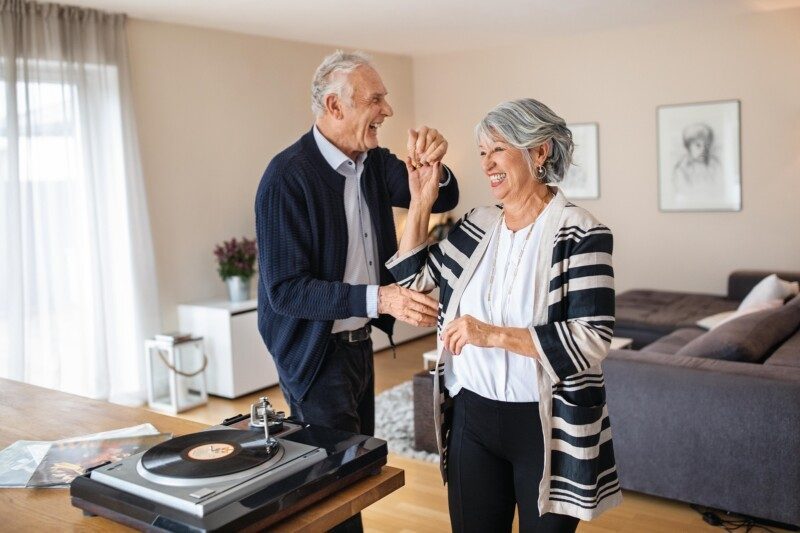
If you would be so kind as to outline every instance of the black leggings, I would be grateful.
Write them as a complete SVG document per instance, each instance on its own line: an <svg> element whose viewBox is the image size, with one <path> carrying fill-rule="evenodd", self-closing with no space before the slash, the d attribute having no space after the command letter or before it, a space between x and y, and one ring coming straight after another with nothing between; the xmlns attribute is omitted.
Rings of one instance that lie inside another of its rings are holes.
<svg viewBox="0 0 800 533"><path fill-rule="evenodd" d="M543 472L543 438L537 403L505 402L487 399L463 388L454 399L453 425L449 438L447 474L449 508L453 532L496 532L511 531L514 515L515 505L519 505L519 532L574 532L579 522L578 518L552 513L538 516L538 491Z"/></svg>

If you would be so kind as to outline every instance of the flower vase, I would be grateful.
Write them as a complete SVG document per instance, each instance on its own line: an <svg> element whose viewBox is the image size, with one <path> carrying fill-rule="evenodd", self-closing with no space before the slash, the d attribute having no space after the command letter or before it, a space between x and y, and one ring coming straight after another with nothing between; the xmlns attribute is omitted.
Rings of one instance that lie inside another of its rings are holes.
<svg viewBox="0 0 800 533"><path fill-rule="evenodd" d="M250 278L244 278L240 276L233 276L225 279L227 285L230 301L235 303L245 301L249 299L250 289Z"/></svg>

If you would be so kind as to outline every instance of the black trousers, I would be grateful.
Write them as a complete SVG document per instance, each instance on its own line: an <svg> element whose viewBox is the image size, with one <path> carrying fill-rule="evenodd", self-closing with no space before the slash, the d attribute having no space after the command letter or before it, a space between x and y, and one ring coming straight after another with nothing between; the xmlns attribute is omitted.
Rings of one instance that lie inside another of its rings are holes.
<svg viewBox="0 0 800 533"><path fill-rule="evenodd" d="M519 532L574 532L579 522L577 518L551 513L540 516L538 509L539 483L542 478L544 453L542 429L537 403L502 402L485 398L463 388L454 398L453 426L449 437L447 474L448 480L448 501L453 532L496 532L511 531L515 507L519 507Z"/></svg>
<svg viewBox="0 0 800 533"><path fill-rule="evenodd" d="M373 436L375 423L374 390L374 369L372 343L371 339L352 343L340 339L332 335L329 340L323 361L306 396L300 401L290 397L286 388L280 385L290 406L292 416L310 424L338 429ZM361 515L357 514L331 530L337 533L355 533L363 531Z"/></svg>

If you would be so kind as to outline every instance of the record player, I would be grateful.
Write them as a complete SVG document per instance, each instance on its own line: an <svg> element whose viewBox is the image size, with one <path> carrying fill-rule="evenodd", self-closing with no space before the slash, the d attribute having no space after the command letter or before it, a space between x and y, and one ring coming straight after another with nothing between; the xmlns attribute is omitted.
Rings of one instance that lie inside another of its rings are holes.
<svg viewBox="0 0 800 533"><path fill-rule="evenodd" d="M72 504L90 515L99 515L141 530L156 531L204 531L264 529L322 498L370 474L377 474L386 462L387 442L375 438L307 424L285 417L282 412L276 412L265 397L251 407L250 416L238 415L204 431L177 437L119 461L99 466L72 481L70 492Z"/></svg>

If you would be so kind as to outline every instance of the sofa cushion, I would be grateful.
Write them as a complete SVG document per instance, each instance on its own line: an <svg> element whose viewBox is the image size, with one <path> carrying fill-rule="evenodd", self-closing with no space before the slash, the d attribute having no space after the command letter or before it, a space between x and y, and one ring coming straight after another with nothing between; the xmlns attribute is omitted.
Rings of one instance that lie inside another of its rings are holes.
<svg viewBox="0 0 800 533"><path fill-rule="evenodd" d="M705 330L698 328L680 328L671 333L644 347L639 351L646 352L669 354L675 354L688 343L705 333Z"/></svg>
<svg viewBox="0 0 800 533"><path fill-rule="evenodd" d="M692 327L700 319L716 313L733 310L737 308L738 303L719 296L700 294L650 290L630 290L616 296L616 324L630 327L637 326L649 329L661 329L665 334L681 327Z"/></svg>
<svg viewBox="0 0 800 533"><path fill-rule="evenodd" d="M757 284L753 288L742 301L738 309L744 310L752 306L761 304L768 301L776 299L783 300L788 297L797 295L800 291L800 284L796 281L792 282L783 280L775 274L771 274L763 279Z"/></svg>
<svg viewBox="0 0 800 533"><path fill-rule="evenodd" d="M800 272L796 271L779 271L749 270L738 270L733 272L729 275L728 282L727 297L732 300L742 301L753 288L756 285L767 276L775 273L780 278L787 281L796 281L800 282Z"/></svg>
<svg viewBox="0 0 800 533"><path fill-rule="evenodd" d="M791 367L800 369L800 330L798 330L777 348L774 352L763 364L781 367Z"/></svg>
<svg viewBox="0 0 800 533"><path fill-rule="evenodd" d="M709 316L699 320L695 325L706 330L712 330L729 321L734 320L742 316L764 310L769 309L773 309L781 307L784 303L784 299L774 299L750 304L746 307L733 311L727 311Z"/></svg>
<svg viewBox="0 0 800 533"><path fill-rule="evenodd" d="M758 363L774 348L795 332L800 326L800 296L797 296L781 308L761 311L747 315L722 325L717 328L702 335L691 341L678 351L677 355Z"/></svg>

